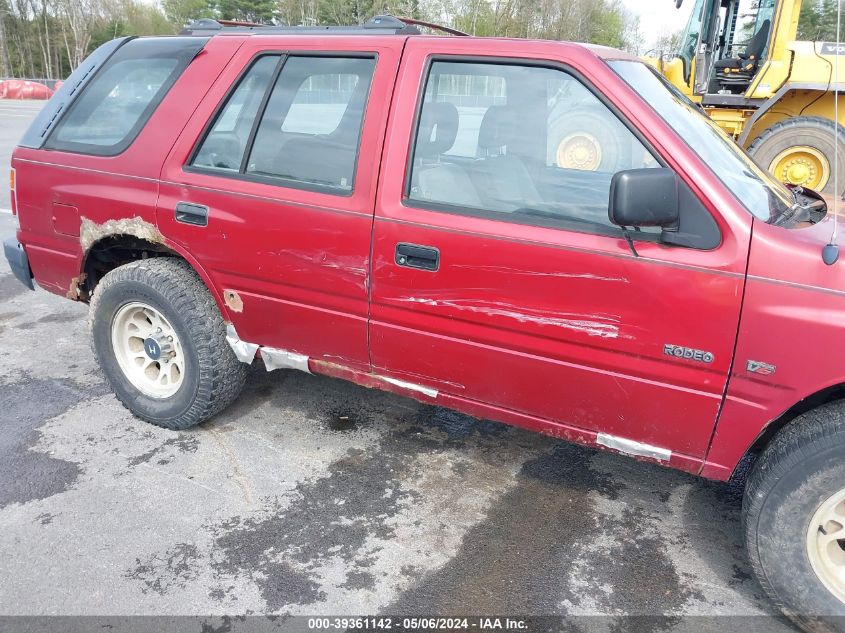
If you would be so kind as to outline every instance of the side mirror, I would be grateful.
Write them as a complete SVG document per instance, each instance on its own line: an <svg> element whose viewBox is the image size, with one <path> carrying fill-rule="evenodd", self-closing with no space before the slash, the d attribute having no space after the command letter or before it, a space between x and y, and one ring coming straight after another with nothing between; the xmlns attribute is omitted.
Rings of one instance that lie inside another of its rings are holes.
<svg viewBox="0 0 845 633"><path fill-rule="evenodd" d="M679 185L677 176L673 170L666 168L648 168L622 171L615 174L611 182L609 208L609 218L612 224L622 227L660 227L670 230L677 230L680 220Z"/></svg>

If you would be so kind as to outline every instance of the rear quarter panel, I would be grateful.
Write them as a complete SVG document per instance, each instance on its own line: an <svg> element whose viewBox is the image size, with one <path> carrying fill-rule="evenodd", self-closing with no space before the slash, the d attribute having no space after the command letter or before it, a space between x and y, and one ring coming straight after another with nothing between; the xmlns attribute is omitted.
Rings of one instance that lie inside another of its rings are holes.
<svg viewBox="0 0 845 633"><path fill-rule="evenodd" d="M18 239L26 248L35 279L43 289L62 295L69 294L81 270L84 254L79 235L79 224L85 219L98 224L117 218L138 218L155 225L158 179L163 161L178 134L189 120L197 104L243 40L229 37L211 39L188 67L160 104L132 145L121 154L111 157L93 156L53 150L18 147L13 154L12 165L16 170L19 224ZM54 222L54 205L64 214Z"/></svg>

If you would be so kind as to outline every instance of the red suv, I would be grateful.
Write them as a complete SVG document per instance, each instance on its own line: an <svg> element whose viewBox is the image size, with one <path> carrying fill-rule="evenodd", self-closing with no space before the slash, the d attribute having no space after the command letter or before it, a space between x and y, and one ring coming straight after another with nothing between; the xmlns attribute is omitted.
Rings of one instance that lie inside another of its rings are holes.
<svg viewBox="0 0 845 633"><path fill-rule="evenodd" d="M210 20L195 24L179 38L121 38L100 46L57 92L26 133L12 158L13 206L21 226L16 239L5 243L6 255L20 281L90 304L93 349L118 398L139 418L172 429L186 429L215 415L235 399L256 356L270 369L289 368L337 377L589 445L597 445L721 481L747 475L744 509L748 553L761 583L779 606L801 623L837 630L845 613L845 402L845 268L821 258L835 220L814 192L787 189L759 168L688 101L642 62L616 50L556 42L419 35L408 25L386 16L351 28L224 27Z"/></svg>

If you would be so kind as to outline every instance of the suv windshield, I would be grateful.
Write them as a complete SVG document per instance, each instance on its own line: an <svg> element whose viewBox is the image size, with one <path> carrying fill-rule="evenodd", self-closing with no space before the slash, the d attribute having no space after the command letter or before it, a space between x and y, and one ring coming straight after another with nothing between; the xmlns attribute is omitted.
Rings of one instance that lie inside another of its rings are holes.
<svg viewBox="0 0 845 633"><path fill-rule="evenodd" d="M794 204L792 193L767 172L763 170L694 104L654 70L642 62L617 60L608 62L614 71L627 83L696 151L715 174L744 206L756 217L767 222L774 222L793 208Z"/></svg>

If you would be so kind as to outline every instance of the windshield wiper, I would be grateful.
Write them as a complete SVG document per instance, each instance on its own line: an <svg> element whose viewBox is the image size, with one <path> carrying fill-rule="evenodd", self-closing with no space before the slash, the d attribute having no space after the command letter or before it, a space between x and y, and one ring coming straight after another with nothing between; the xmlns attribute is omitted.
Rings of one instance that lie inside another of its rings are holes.
<svg viewBox="0 0 845 633"><path fill-rule="evenodd" d="M778 226L782 226L790 222L799 222L809 220L813 211L818 210L826 211L826 205L823 200L813 195L809 195L801 186L797 185L789 188L794 203L773 220L772 224Z"/></svg>

